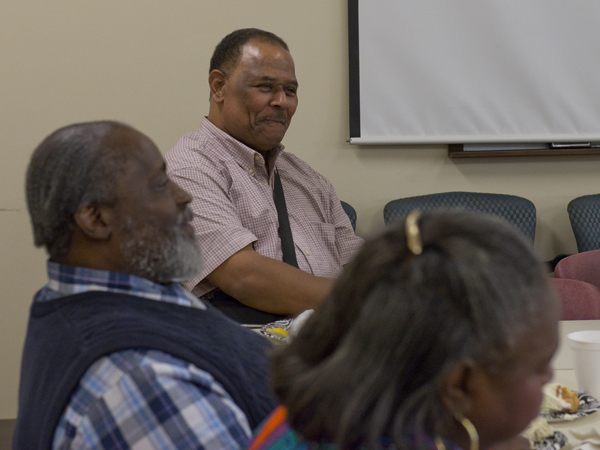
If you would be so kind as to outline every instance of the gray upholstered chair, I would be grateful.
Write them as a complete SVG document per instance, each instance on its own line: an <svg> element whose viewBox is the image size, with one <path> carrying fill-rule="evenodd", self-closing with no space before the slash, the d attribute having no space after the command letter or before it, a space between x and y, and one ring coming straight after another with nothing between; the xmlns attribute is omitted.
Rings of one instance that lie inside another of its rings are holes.
<svg viewBox="0 0 600 450"><path fill-rule="evenodd" d="M569 202L567 209L571 225L576 241L579 253L592 250L600 249L600 194L595 194L578 197Z"/></svg>
<svg viewBox="0 0 600 450"><path fill-rule="evenodd" d="M384 206L384 220L387 225L397 220L404 220L412 210L429 211L440 208L456 209L461 208L466 210L492 214L503 218L517 227L533 242L536 229L536 208L530 200L520 197L511 195L467 192L447 192L404 198L391 201Z"/></svg>
<svg viewBox="0 0 600 450"><path fill-rule="evenodd" d="M356 230L357 214L354 208L349 204L341 200L341 204L344 210L348 216L350 220L352 226L354 230Z"/></svg>

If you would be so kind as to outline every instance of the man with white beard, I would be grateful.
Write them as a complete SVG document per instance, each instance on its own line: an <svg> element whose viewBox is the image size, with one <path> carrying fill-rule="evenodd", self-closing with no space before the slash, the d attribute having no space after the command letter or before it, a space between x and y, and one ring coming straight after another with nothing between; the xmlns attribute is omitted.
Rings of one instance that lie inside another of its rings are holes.
<svg viewBox="0 0 600 450"><path fill-rule="evenodd" d="M105 121L76 124L56 130L37 147L28 166L26 186L27 198L36 246L44 246L49 254L48 269L49 282L34 297L22 361L18 417L13 443L14 449L131 448L157 449L174 448L238 449L246 446L252 431L275 406L267 385L266 339L237 325L184 289L179 283L198 272L202 260L191 225L190 195L168 178L163 157L149 138L123 123Z"/></svg>

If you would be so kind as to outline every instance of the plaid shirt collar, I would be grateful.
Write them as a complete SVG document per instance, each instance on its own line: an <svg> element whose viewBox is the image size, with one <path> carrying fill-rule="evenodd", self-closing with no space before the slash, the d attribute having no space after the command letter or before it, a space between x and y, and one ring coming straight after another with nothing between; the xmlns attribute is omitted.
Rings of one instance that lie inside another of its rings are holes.
<svg viewBox="0 0 600 450"><path fill-rule="evenodd" d="M266 163L260 153L237 140L217 127L205 117L201 123L199 131L207 134L217 141L221 143L226 150L225 154L231 158L241 167L245 170L253 169L257 166L264 167ZM269 158L273 167L277 159L283 152L285 148L281 143L269 152ZM220 152L220 148L215 145L215 151Z"/></svg>
<svg viewBox="0 0 600 450"><path fill-rule="evenodd" d="M49 282L36 295L34 301L47 301L70 295L92 291L99 291L120 293L138 296L143 298L205 309L207 308L199 299L177 283L163 284L156 283L144 278L129 274L99 270L83 267L66 265L48 261L47 268Z"/></svg>

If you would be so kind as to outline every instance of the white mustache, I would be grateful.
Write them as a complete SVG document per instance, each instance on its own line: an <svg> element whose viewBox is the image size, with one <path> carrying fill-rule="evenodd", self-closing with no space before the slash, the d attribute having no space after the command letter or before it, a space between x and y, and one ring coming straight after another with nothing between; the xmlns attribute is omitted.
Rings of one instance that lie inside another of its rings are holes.
<svg viewBox="0 0 600 450"><path fill-rule="evenodd" d="M183 212L177 219L176 225L181 226L190 223L193 219L194 216L192 211L191 210L187 205L185 209Z"/></svg>

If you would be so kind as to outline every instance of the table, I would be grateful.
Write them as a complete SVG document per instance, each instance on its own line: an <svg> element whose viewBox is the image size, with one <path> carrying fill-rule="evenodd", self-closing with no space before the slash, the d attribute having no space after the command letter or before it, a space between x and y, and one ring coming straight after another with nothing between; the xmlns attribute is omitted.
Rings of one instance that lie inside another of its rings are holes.
<svg viewBox="0 0 600 450"><path fill-rule="evenodd" d="M575 331L592 330L600 330L600 320L582 320L580 321L561 321L559 324L560 344L552 362L554 373L552 381L563 384L575 390L579 389L575 375L574 366L572 355L567 339L568 334ZM596 426L600 431L600 411L588 416L571 421L560 422L552 423L551 426L556 430L561 432L567 436L568 441L563 450L569 450L585 443L574 437L571 431L586 431Z"/></svg>

